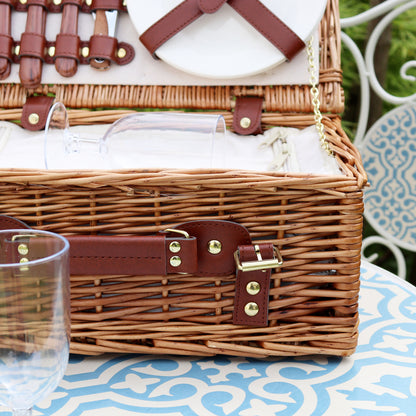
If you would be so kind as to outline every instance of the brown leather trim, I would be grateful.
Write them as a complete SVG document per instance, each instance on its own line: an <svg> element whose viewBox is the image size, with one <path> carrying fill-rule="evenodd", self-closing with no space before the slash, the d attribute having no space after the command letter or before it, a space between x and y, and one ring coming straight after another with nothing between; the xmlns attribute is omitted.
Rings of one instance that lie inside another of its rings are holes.
<svg viewBox="0 0 416 416"><path fill-rule="evenodd" d="M232 127L235 132L242 135L262 134L261 119L263 102L263 98L259 97L237 97L234 111Z"/></svg>
<svg viewBox="0 0 416 416"><path fill-rule="evenodd" d="M12 49L14 45L13 39L11 36L4 34L0 34L0 58L4 58L11 62L12 60Z"/></svg>
<svg viewBox="0 0 416 416"><path fill-rule="evenodd" d="M264 327L268 325L269 293L270 287L271 269L266 270L259 270L247 272L237 271L233 319L233 323L239 325L259 326ZM239 246L239 254L240 262L253 261L257 261L257 256L253 245L248 246ZM262 259L272 259L274 255L273 244L258 244ZM247 315L245 311L245 306L251 303L255 303L258 307L258 313L254 316ZM260 291L256 294L249 294L247 290L247 285L251 282L255 282L260 285Z"/></svg>
<svg viewBox="0 0 416 416"><path fill-rule="evenodd" d="M21 34L20 47L20 54L19 52L20 57L26 56L41 59L43 62L45 54L46 40L44 35L36 33L25 32Z"/></svg>
<svg viewBox="0 0 416 416"><path fill-rule="evenodd" d="M91 11L100 10L117 10L121 11L126 10L126 8L123 4L123 0L92 0L92 2L90 8Z"/></svg>
<svg viewBox="0 0 416 416"><path fill-rule="evenodd" d="M200 10L204 13L210 14L214 13L220 9L227 1L228 0L198 0L198 5Z"/></svg>
<svg viewBox="0 0 416 416"><path fill-rule="evenodd" d="M80 39L78 35L71 34L67 33L59 33L56 37L55 50L55 54L54 59L59 57L70 58L75 59L78 63L79 59L80 43Z"/></svg>
<svg viewBox="0 0 416 416"><path fill-rule="evenodd" d="M41 6L47 10L48 10L48 7L51 1L49 0L27 0L27 7L29 7L32 5L34 5Z"/></svg>
<svg viewBox="0 0 416 416"><path fill-rule="evenodd" d="M117 48L117 40L116 38L104 35L93 35L90 39L90 46L89 61L96 59L101 59L111 61L115 59Z"/></svg>
<svg viewBox="0 0 416 416"><path fill-rule="evenodd" d="M45 126L48 114L54 100L54 97L44 96L31 96L26 99L26 102L23 106L21 121L23 127L28 130L34 131L43 129ZM35 124L33 124L32 117L29 117L33 114L36 114L38 118L38 122Z"/></svg>
<svg viewBox="0 0 416 416"><path fill-rule="evenodd" d="M227 3L267 39L284 54L287 59L292 59L305 45L303 41L283 22L258 0L228 0ZM140 36L140 40L152 55L157 58L156 52L158 48L168 40L199 17L206 13L213 13L220 9L225 1L217 0L185 0L173 9L153 25ZM238 43L236 39L236 47L238 47Z"/></svg>
<svg viewBox="0 0 416 416"><path fill-rule="evenodd" d="M250 23L258 31L284 54L287 59L290 60L305 47L304 42L283 22L258 0L228 0L228 4Z"/></svg>
<svg viewBox="0 0 416 416"><path fill-rule="evenodd" d="M156 50L164 43L203 14L203 13L198 6L197 0L185 0L154 24L140 36L140 40L152 55L152 56L157 59Z"/></svg>
<svg viewBox="0 0 416 416"><path fill-rule="evenodd" d="M232 275L235 270L234 253L240 245L247 245L251 244L249 233L245 227L233 222L214 220L206 221L192 221L178 225L175 229L188 232L189 236L185 236L175 232L168 232L153 236L144 236L72 235L67 237L70 244L71 274L102 275L122 274L141 275L157 274L161 275L183 273L188 273L199 276L225 276ZM10 217L0 215L0 229L21 228L28 228L25 224ZM208 243L212 240L221 241L222 249L220 253L214 254L208 250ZM174 242L180 244L179 250L172 250L170 244Z"/></svg>
<svg viewBox="0 0 416 416"><path fill-rule="evenodd" d="M83 1L84 0L62 0L62 7L68 4L74 5L80 8L82 7Z"/></svg>

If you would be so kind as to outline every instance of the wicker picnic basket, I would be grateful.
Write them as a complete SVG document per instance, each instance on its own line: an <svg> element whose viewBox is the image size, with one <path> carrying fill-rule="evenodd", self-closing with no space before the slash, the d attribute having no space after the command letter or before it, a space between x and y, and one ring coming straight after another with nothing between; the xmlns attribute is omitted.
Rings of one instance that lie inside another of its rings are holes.
<svg viewBox="0 0 416 416"><path fill-rule="evenodd" d="M284 262L282 267L273 271L271 278L268 323L266 327L234 325L231 320L234 302L234 274L220 277L173 274L168 276L92 275L71 275L72 338L71 351L82 354L97 354L109 352L160 353L192 355L225 354L258 357L315 354L346 356L353 353L357 344L359 279L363 205L362 192L366 179L359 154L342 129L339 115L344 108L341 84L338 0L330 0L320 27L320 73L319 88L321 108L327 139L343 171L344 176L297 175L267 172L212 170L59 171L8 169L0 169L0 201L2 214L18 218L34 228L70 235L112 234L123 235L152 235L186 221L213 219L236 222L248 228L252 239L273 244L280 249ZM303 128L315 123L309 86L154 86L42 85L35 93L53 95L69 108L71 124L110 123L124 115L143 108L205 110L223 114L229 127L232 123L235 98L248 95L263 97L263 128L279 125ZM0 120L19 120L28 91L19 85L2 84L0 88Z"/></svg>

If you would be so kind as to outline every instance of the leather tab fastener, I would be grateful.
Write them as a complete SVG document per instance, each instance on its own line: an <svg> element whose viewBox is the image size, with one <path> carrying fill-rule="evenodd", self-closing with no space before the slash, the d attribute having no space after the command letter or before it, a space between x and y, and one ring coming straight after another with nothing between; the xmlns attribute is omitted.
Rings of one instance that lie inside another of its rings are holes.
<svg viewBox="0 0 416 416"><path fill-rule="evenodd" d="M259 97L237 97L236 102L234 113L232 126L234 131L239 134L243 135L262 134L261 119L263 102L263 98Z"/></svg>
<svg viewBox="0 0 416 416"><path fill-rule="evenodd" d="M43 129L45 127L48 114L54 100L54 97L44 96L31 96L26 99L26 103L23 105L23 109L22 114L21 123L24 128L28 130L35 131Z"/></svg>
<svg viewBox="0 0 416 416"><path fill-rule="evenodd" d="M244 271L237 267L233 320L233 324L266 327L268 323L269 293L270 287L271 269L258 269L250 271ZM257 245L241 246L238 248L239 264L252 263L266 261L274 259L274 248L272 244L259 244Z"/></svg>

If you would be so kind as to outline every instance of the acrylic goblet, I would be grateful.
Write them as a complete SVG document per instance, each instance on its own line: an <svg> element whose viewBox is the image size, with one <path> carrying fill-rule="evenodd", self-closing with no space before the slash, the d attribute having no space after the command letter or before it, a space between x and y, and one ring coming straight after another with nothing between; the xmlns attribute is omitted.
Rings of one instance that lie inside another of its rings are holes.
<svg viewBox="0 0 416 416"><path fill-rule="evenodd" d="M11 408L15 416L30 416L34 405L54 391L62 378L68 362L70 337L69 262L68 257L69 245L66 239L53 233L33 230L2 230L0 234L0 404Z"/></svg>

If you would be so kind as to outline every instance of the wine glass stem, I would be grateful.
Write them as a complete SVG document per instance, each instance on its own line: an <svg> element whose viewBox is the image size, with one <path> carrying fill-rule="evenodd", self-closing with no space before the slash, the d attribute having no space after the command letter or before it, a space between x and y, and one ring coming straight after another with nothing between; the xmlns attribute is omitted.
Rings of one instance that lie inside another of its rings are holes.
<svg viewBox="0 0 416 416"><path fill-rule="evenodd" d="M17 409L13 410L13 416L32 416L32 410L31 408L29 409Z"/></svg>

